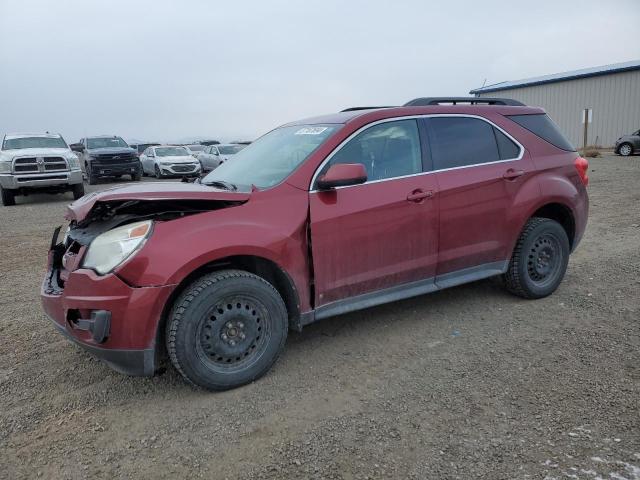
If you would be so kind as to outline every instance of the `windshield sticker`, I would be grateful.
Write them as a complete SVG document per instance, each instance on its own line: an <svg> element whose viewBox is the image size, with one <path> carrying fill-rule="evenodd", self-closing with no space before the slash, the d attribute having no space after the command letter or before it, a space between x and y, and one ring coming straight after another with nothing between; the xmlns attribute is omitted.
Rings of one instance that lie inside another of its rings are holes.
<svg viewBox="0 0 640 480"><path fill-rule="evenodd" d="M329 127L304 127L295 132L295 135L318 135L325 131Z"/></svg>

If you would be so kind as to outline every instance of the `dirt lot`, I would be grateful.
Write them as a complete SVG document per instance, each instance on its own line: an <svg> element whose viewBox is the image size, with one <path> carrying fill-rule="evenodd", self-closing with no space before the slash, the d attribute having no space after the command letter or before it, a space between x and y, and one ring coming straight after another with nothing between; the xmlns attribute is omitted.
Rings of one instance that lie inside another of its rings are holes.
<svg viewBox="0 0 640 480"><path fill-rule="evenodd" d="M458 478L640 479L640 157L591 159L591 219L585 238L571 259L566 279L553 297L529 302L508 295L494 279L323 321L289 337L285 353L265 379L228 393L210 394L187 386L172 368L152 379L130 378L114 372L56 334L41 311L38 292L52 229L60 223L70 196L32 196L11 208L0 208L0 452L0 477L5 478L239 478L435 479Z"/></svg>

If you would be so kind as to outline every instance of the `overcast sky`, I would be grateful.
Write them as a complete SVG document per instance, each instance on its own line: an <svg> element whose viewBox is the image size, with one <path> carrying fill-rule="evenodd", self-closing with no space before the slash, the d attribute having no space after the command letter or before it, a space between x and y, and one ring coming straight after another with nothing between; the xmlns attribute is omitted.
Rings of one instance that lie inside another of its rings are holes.
<svg viewBox="0 0 640 480"><path fill-rule="evenodd" d="M0 0L0 134L19 131L59 131L71 143L86 135L110 134L150 141L174 141L197 136L227 140L253 138L276 126L298 118L336 111L349 106L401 104L417 96L466 95L470 89L487 84L640 58L640 5L638 0L580 1L404 1L400 0L244 1L221 2L192 0L174 1Z"/></svg>

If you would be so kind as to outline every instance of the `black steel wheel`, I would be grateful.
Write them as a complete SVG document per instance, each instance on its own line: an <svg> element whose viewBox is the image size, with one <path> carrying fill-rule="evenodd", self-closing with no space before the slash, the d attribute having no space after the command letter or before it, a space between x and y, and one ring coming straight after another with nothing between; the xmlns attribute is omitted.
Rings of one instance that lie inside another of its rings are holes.
<svg viewBox="0 0 640 480"><path fill-rule="evenodd" d="M570 252L570 246L567 234L563 227L557 222L551 219L534 217L528 221L519 238L515 248L507 271L504 276L507 289L514 294L526 298L541 298L549 295L555 291L565 275Z"/></svg>
<svg viewBox="0 0 640 480"><path fill-rule="evenodd" d="M264 375L276 360L284 345L288 329L288 316L284 302L275 288L259 276L241 270L225 270L205 275L187 287L176 300L167 323L166 342L168 353L176 369L192 384L211 390L225 390L248 383Z"/></svg>

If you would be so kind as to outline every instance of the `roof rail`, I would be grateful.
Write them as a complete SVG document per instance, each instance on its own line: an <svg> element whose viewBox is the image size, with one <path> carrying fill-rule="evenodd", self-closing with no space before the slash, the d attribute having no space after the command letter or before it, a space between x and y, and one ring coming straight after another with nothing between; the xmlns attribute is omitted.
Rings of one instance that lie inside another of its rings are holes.
<svg viewBox="0 0 640 480"><path fill-rule="evenodd" d="M473 105L483 104L490 105L521 106L526 106L523 103L516 100L505 98L481 97L423 97L414 99L406 103L404 106L423 106L438 105L448 103L455 105L462 103Z"/></svg>
<svg viewBox="0 0 640 480"><path fill-rule="evenodd" d="M340 111L341 112L346 112L362 110L374 109L387 108L393 108L393 106L366 106L362 107L350 107Z"/></svg>

